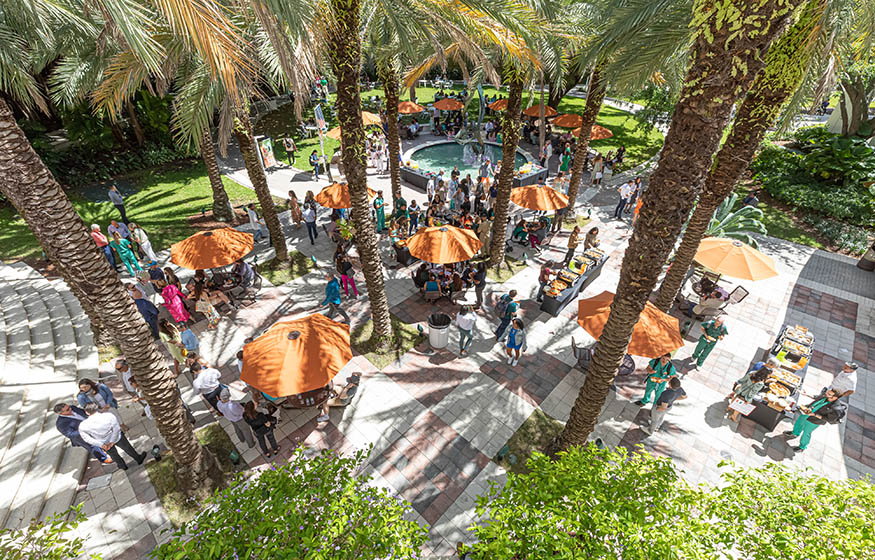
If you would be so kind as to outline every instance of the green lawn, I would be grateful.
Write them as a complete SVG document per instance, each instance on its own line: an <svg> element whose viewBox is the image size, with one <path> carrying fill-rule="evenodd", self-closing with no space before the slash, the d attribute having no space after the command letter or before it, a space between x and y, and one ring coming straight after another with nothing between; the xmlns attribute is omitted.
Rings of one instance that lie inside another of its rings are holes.
<svg viewBox="0 0 875 560"><path fill-rule="evenodd" d="M763 213L762 222L766 229L769 236L778 238L819 249L824 247L816 238L807 231L796 224L789 213L779 208L770 205L761 199L766 195L760 193L761 203L757 206ZM738 207L743 199L750 191L750 184L740 184L734 190L739 196Z"/></svg>
<svg viewBox="0 0 875 560"><path fill-rule="evenodd" d="M193 234L196 230L188 223L187 218L201 213L202 209L210 209L212 205L212 193L203 163L198 160L178 163L160 170L144 170L119 178L139 188L137 193L126 197L126 207L129 220L134 221L145 229L156 251L166 248L170 245ZM10 261L40 257L41 250L30 230L11 205L5 205L0 208L0 259ZM68 191L68 196L87 227L93 223L99 224L105 232L110 220L120 218L110 201L96 202L86 199L74 191ZM234 206L249 202L257 202L254 192L224 177L225 187Z"/></svg>
<svg viewBox="0 0 875 560"><path fill-rule="evenodd" d="M405 323L392 314L390 318L395 337L395 341L391 348L388 352L377 352L377 341L373 335L373 322L369 320L356 327L350 334L351 345L357 352L361 354L377 368L381 370L397 360L423 339L420 335L415 325Z"/></svg>
<svg viewBox="0 0 875 560"><path fill-rule="evenodd" d="M611 130L615 136L608 139L592 141L591 146L604 154L625 144L627 150L624 167L634 167L652 157L662 147L663 135L658 130L652 129L649 133L636 129L638 123L630 113L603 105L597 120L598 124ZM297 121L294 116L293 106L288 104L260 119L255 128L257 134L267 134L275 139L274 149L278 158L286 163L287 157L280 139L290 134L294 137L299 151L297 167L303 169L308 168L307 159L314 149L319 153L319 137L303 138L297 131ZM567 97L559 103L558 111L582 114L585 106L585 99ZM427 104L433 100L437 89L429 87L415 89L419 104ZM365 110L377 112L376 107L369 107L369 99L373 96L383 98L382 90L369 90L361 93ZM334 93L323 107L329 129L337 126L337 120L330 113L330 106L334 101ZM476 118L479 110L479 99L476 95L466 108L470 118ZM339 146L339 142L325 137L324 142L325 153L330 156ZM507 96L507 90L500 91L487 86L484 90L484 95L492 96L496 94ZM313 117L313 107L308 107L304 113L305 120ZM400 98L402 101L409 99L409 91L405 88ZM524 108L528 103L528 93L524 93ZM455 91L461 91L462 87L456 87ZM540 101L538 95L533 103Z"/></svg>
<svg viewBox="0 0 875 560"><path fill-rule="evenodd" d="M289 261L285 262L272 259L258 265L258 273L270 282L275 286L280 286L306 274L316 267L311 258L296 250L289 251Z"/></svg>
<svg viewBox="0 0 875 560"><path fill-rule="evenodd" d="M539 409L535 409L528 419L524 422L493 459L497 463L507 470L519 474L527 474L526 462L535 451L544 453L549 445L562 431L564 427L563 423L551 417Z"/></svg>

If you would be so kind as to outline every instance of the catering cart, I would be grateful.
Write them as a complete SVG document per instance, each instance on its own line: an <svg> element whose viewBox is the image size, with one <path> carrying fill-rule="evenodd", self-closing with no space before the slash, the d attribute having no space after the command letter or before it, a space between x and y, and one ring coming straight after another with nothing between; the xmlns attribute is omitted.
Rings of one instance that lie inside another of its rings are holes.
<svg viewBox="0 0 875 560"><path fill-rule="evenodd" d="M754 409L746 416L772 432L783 418L789 419L794 415L791 411L799 401L802 385L806 376L809 358L814 340L813 334L803 327L784 325L767 358L776 358L781 365L767 379L768 386L760 395L762 399L753 401Z"/></svg>
<svg viewBox="0 0 875 560"><path fill-rule="evenodd" d="M570 303L576 300L579 293L592 283L600 274L605 262L609 258L602 251L595 249L590 249L582 255L573 259L569 268L564 269L558 273L557 278L545 291L540 309L555 317ZM564 286L563 288L556 290L560 286Z"/></svg>

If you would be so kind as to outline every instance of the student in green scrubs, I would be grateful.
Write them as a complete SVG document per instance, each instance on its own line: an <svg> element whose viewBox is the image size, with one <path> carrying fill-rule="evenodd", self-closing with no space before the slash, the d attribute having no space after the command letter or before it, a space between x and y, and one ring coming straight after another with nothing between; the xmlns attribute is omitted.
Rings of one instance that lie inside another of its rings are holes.
<svg viewBox="0 0 875 560"><path fill-rule="evenodd" d="M701 324L702 334L692 355L692 359L695 360L694 369L701 367L719 340L720 340L729 333L725 326L722 317L717 317L714 319Z"/></svg>
<svg viewBox="0 0 875 560"><path fill-rule="evenodd" d="M658 399L665 389L670 378L677 376L676 368L671 361L671 354L666 354L650 361L647 369L648 377L645 387L644 396L634 404L641 406L650 403L653 398Z"/></svg>
<svg viewBox="0 0 875 560"><path fill-rule="evenodd" d="M386 229L385 214L385 208L387 205L384 201L382 191L378 191L377 196L373 202L373 206L375 210L377 226L377 233L379 233Z"/></svg>
<svg viewBox="0 0 875 560"><path fill-rule="evenodd" d="M830 389L823 392L809 405L798 407L801 413L795 422L792 430L783 432L785 436L794 437L800 437L799 445L792 449L798 452L807 449L813 432L818 426L829 423L833 424L837 423L846 415L847 405L844 399L839 400L839 396L834 390Z"/></svg>

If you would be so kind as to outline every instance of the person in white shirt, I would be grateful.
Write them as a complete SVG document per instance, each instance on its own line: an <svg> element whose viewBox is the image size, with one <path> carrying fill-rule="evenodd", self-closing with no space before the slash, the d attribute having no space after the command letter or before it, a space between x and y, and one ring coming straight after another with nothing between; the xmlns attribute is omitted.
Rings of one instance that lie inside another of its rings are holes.
<svg viewBox="0 0 875 560"><path fill-rule="evenodd" d="M620 195L620 199L615 209L614 216L617 219L622 219L622 214L625 207L635 190L634 180L630 179L627 183L623 184L618 190Z"/></svg>
<svg viewBox="0 0 875 560"><path fill-rule="evenodd" d="M245 442L249 448L253 448L256 444L251 429L248 424L243 421L243 406L240 404L231 400L231 395L229 389L223 388L219 395L219 400L217 404L217 409L227 420L231 422L237 436L241 442Z"/></svg>
<svg viewBox="0 0 875 560"><path fill-rule="evenodd" d="M308 235L312 245L316 244L314 239L318 238L318 232L316 226L316 211L312 204L305 205L302 213L302 217L306 226Z"/></svg>
<svg viewBox="0 0 875 560"><path fill-rule="evenodd" d="M841 371L836 374L829 388L835 392L841 398L848 397L855 392L857 381L857 374L858 364L851 362L845 362Z"/></svg>
<svg viewBox="0 0 875 560"><path fill-rule="evenodd" d="M253 229L253 234L254 242L258 243L261 239L266 237L262 227L264 224L264 220L260 219L255 209L254 203L250 203L246 208L247 214L251 225Z"/></svg>
<svg viewBox="0 0 875 560"><path fill-rule="evenodd" d="M465 355L470 344L473 338L473 331L476 320L476 316L471 306L466 305L461 307L460 312L457 314L455 322L460 332L459 347L460 345L460 355Z"/></svg>
<svg viewBox="0 0 875 560"><path fill-rule="evenodd" d="M90 403L84 407L87 417L78 426L80 436L87 444L103 449L122 470L127 470L128 466L119 453L118 448L124 450L126 454L137 462L137 464L142 464L148 454L144 453L138 454L123 432L117 419L112 413L100 413L96 404Z"/></svg>
<svg viewBox="0 0 875 560"><path fill-rule="evenodd" d="M217 369L209 367L204 367L199 363L193 363L190 368L194 378L192 384L194 390L202 395L210 404L215 409L221 414L217 406L220 393L224 386L220 383L221 374Z"/></svg>

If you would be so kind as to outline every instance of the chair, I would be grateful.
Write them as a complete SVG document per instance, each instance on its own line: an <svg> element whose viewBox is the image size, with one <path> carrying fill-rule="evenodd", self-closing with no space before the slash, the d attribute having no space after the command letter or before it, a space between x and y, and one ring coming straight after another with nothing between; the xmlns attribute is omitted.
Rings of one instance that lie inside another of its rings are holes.
<svg viewBox="0 0 875 560"><path fill-rule="evenodd" d="M263 283L263 278L258 273L256 263L250 263L253 270L253 280L251 285L243 290L240 294L233 297L240 301L244 301L255 302L258 293L262 287Z"/></svg>

